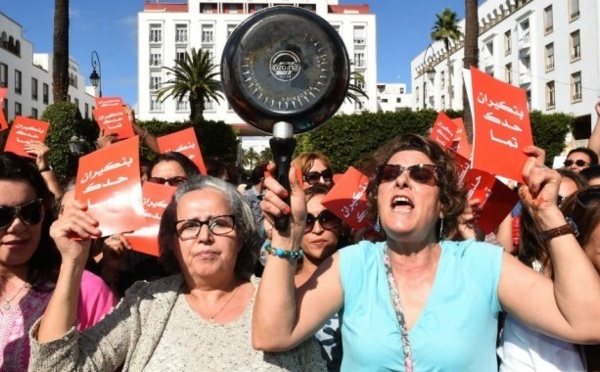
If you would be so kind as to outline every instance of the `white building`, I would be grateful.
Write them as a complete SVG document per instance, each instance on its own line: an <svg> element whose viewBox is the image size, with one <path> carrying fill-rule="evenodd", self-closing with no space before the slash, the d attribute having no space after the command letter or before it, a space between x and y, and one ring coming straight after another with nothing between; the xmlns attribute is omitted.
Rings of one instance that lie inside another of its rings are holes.
<svg viewBox="0 0 600 372"><path fill-rule="evenodd" d="M142 120L184 121L189 119L190 109L187 100L180 102L170 99L161 102L157 100L156 92L158 87L169 79L163 66L172 67L176 58L193 47L207 49L213 54L215 63L219 66L223 49L228 37L237 25L253 13L263 8L280 5L292 5L311 10L328 21L340 34L345 43L352 65L352 70L360 72L364 76L366 85L364 89L370 98L361 106L348 102L343 104L339 112L350 113L366 110L377 111L376 86L377 67L375 15L369 13L369 5L339 5L337 0L190 0L181 3L145 2L143 11L138 14L138 117ZM257 130L242 121L227 104L225 99L218 103L208 102L204 115L207 120L221 120L240 129L242 135L259 135L264 133Z"/></svg>
<svg viewBox="0 0 600 372"><path fill-rule="evenodd" d="M391 112L399 111L399 110L413 107L413 95L408 93L406 88L406 84L402 83L377 83L377 91L378 111Z"/></svg>
<svg viewBox="0 0 600 372"><path fill-rule="evenodd" d="M22 26L4 14L0 12L0 86L8 88L7 94L3 102L3 110L7 121L13 120L15 116L19 115L27 117L40 118L47 106L53 103L52 86L52 54L34 54L32 44L22 36ZM69 88L68 93L69 101L76 103L83 117L90 118L94 105L93 89L85 86L85 78L79 71L78 65L72 58L69 62Z"/></svg>
<svg viewBox="0 0 600 372"><path fill-rule="evenodd" d="M479 6L480 29L479 42L479 68L499 79L520 87L526 90L530 109L550 113L558 112L571 114L577 118L574 130L575 138L588 138L592 124L592 112L600 94L600 42L600 3L592 0L488 0ZM411 63L414 108L430 107L437 110L462 109L462 87L463 43L459 42L450 51L450 73L447 64L447 57L442 42L436 42L415 57ZM452 82L452 90L449 89L448 75ZM459 23L464 31L464 20Z"/></svg>

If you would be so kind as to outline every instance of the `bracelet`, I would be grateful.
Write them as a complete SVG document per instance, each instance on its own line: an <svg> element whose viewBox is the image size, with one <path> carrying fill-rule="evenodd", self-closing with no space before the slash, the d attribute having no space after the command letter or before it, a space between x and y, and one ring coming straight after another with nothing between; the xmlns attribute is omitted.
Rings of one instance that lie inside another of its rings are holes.
<svg viewBox="0 0 600 372"><path fill-rule="evenodd" d="M297 251L285 250L280 248L276 248L272 247L270 243L265 243L264 248L269 254L282 258L286 258L294 260L296 260L302 257L303 256L303 252L301 249Z"/></svg>
<svg viewBox="0 0 600 372"><path fill-rule="evenodd" d="M570 217L566 217L567 223L561 226L544 231L539 234L539 238L541 242L547 242L555 238L563 235L572 234L576 237L579 235L578 229L574 221Z"/></svg>
<svg viewBox="0 0 600 372"><path fill-rule="evenodd" d="M145 140L149 133L148 129L145 129L145 133L143 134L141 138L141 142L144 143Z"/></svg>

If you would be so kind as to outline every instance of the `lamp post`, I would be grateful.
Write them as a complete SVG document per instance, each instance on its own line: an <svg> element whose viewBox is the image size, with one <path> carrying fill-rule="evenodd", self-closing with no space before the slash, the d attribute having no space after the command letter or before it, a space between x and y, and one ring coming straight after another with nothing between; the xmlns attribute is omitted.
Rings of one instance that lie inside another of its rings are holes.
<svg viewBox="0 0 600 372"><path fill-rule="evenodd" d="M89 77L91 83L94 88L98 88L99 96L100 97L102 97L101 78L101 69L100 60L98 54L95 50L93 50L91 56L91 61L93 69L93 70ZM96 71L96 66L98 69L98 71Z"/></svg>
<svg viewBox="0 0 600 372"><path fill-rule="evenodd" d="M86 139L76 136L78 135L73 135L68 142L69 150L72 154L78 157L84 155L89 152L90 148L89 144L84 140Z"/></svg>
<svg viewBox="0 0 600 372"><path fill-rule="evenodd" d="M423 61L424 68L426 69L423 73L423 102L424 108L427 108L427 101L426 103L427 96L426 92L427 88L427 80L429 80L435 77L435 71L430 63L427 63L427 59L426 59L428 51L433 48L432 47L432 43L431 45L430 43L424 54Z"/></svg>

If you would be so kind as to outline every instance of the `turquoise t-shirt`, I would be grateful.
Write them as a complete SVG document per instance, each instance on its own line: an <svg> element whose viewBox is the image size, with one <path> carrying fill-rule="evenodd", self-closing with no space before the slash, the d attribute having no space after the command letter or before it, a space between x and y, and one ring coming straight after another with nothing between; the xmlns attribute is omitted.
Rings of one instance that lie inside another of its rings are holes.
<svg viewBox="0 0 600 372"><path fill-rule="evenodd" d="M495 351L498 316L501 309L497 296L497 290L502 262L502 248L493 245L472 241L457 242L443 241L441 245L442 251L436 275L429 297L417 321L409 332L410 343L413 351L413 361L414 371L498 371ZM405 371L400 330L390 297L383 260L384 243L373 243L364 241L359 244L340 250L340 272L344 295L343 312L341 323L343 352L342 371Z"/></svg>

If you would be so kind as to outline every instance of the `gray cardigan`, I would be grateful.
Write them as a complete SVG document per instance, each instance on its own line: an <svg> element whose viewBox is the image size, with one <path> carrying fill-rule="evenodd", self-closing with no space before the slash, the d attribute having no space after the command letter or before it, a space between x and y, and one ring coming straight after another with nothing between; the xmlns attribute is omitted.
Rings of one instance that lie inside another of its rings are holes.
<svg viewBox="0 0 600 372"><path fill-rule="evenodd" d="M31 350L30 371L113 371L123 364L123 371L142 371L152 356L164 330L177 298L184 288L184 282L181 274L150 282L137 282L127 292L125 296L112 312L97 324L80 333L74 327L59 339L42 344L37 341L40 319L35 323L30 332ZM271 364L280 366L282 370L299 371L313 371L326 370L318 344L311 338L293 350L281 353L264 353L264 360ZM209 370L211 366L203 366Z"/></svg>

